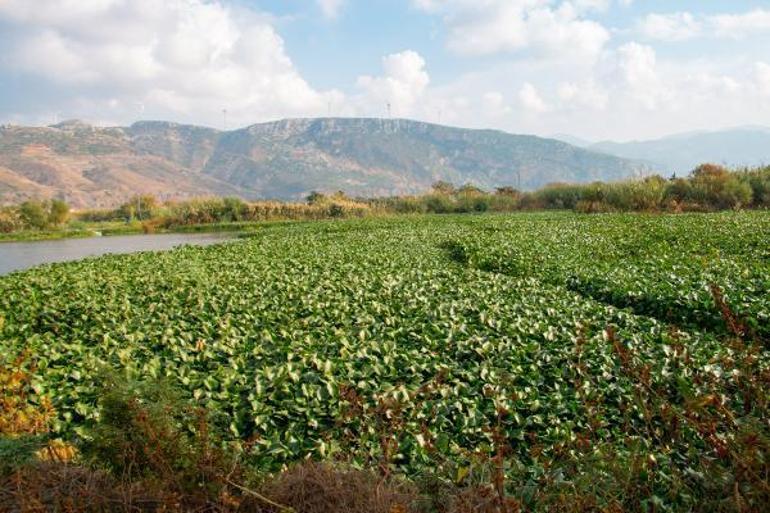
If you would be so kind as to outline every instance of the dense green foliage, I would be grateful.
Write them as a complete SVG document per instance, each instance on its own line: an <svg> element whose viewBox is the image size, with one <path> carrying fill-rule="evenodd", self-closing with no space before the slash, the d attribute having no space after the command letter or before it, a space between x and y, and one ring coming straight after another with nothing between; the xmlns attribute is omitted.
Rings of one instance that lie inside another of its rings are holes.
<svg viewBox="0 0 770 513"><path fill-rule="evenodd" d="M509 186L498 187L493 194L469 185L457 188L446 182L437 182L430 194L420 196L371 199L368 203L380 210L401 213L460 213L489 211L506 212L521 210L573 210L585 213L613 212L714 211L733 209L770 207L770 167L732 171L717 165L705 164L697 168L686 178L652 176L642 179L584 184L554 183L532 192L521 192Z"/></svg>
<svg viewBox="0 0 770 513"><path fill-rule="evenodd" d="M665 413L650 414L646 396L661 397L660 412L685 410L705 397L717 397L742 428L756 424L759 441L768 434L766 399L743 393L735 339L756 349L750 364L762 376L770 365L770 216L762 212L678 216L538 214L433 217L294 224L266 227L249 239L212 247L108 257L48 266L0 278L0 348L6 358L28 349L36 357L36 390L51 397L60 416L56 429L71 436L96 419L104 368L123 370L132 377L162 377L179 386L190 399L220 414L231 437L251 440L248 459L260 468L271 469L305 457L344 454L363 464L381 462L408 473L440 468L461 477L477 455L499 452L501 437L510 449L511 472L535 481L553 471L552 464L579 442L627 463L642 454L644 491L665 507L686 508L695 491L711 487L732 491L742 478L717 456L704 476L701 458L740 438L738 429L713 421L714 433L701 431L698 423L673 428Z"/></svg>
<svg viewBox="0 0 770 513"><path fill-rule="evenodd" d="M28 200L15 207L0 207L0 233L7 233L24 230L42 230L48 228L57 228L63 225L69 217L70 208L64 201L57 199L47 201Z"/></svg>

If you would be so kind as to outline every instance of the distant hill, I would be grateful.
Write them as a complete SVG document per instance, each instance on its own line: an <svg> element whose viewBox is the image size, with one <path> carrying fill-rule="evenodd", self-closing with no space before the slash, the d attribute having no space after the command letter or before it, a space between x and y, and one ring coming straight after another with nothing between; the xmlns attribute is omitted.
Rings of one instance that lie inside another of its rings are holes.
<svg viewBox="0 0 770 513"><path fill-rule="evenodd" d="M655 140L620 143L607 141L591 145L587 148L626 158L647 161L662 171L684 175L701 163L708 162L726 165L732 167L770 164L770 129L762 127L742 127L727 130L695 132L675 135Z"/></svg>
<svg viewBox="0 0 770 513"><path fill-rule="evenodd" d="M644 171L643 163L576 147L560 141L492 130L469 130L400 119L340 118L282 120L225 132L202 127L150 121L139 122L129 127L97 128L73 120L49 127L26 127L6 126L0 129L0 201L7 203L30 197L62 197L78 207L112 207L137 192L150 193L166 199L202 195L236 195L249 199L265 198L300 199L313 190L326 191L342 190L349 194L367 196L418 193L428 190L435 181L444 180L459 184L469 183L488 189L506 184L532 190L551 182L580 182L621 179Z"/></svg>
<svg viewBox="0 0 770 513"><path fill-rule="evenodd" d="M549 136L550 138L570 144L577 147L584 148L591 146L593 143L590 141L573 135L562 133L558 133Z"/></svg>

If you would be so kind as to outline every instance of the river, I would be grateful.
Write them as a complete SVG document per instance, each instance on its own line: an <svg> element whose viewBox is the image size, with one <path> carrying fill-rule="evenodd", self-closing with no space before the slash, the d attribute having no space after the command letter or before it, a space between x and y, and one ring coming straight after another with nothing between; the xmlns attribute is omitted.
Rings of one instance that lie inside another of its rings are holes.
<svg viewBox="0 0 770 513"><path fill-rule="evenodd" d="M220 233L203 233L199 234L165 234L116 236L19 242L0 242L0 275L29 268L46 263L71 261L93 256L115 253L128 253L157 250L168 250L180 245L190 244L195 245L208 245L232 239L232 234Z"/></svg>

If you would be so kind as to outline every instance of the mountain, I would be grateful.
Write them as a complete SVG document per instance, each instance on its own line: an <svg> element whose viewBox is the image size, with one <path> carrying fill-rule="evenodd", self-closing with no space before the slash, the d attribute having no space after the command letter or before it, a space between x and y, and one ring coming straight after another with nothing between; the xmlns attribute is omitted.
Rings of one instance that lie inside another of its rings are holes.
<svg viewBox="0 0 770 513"><path fill-rule="evenodd" d="M444 180L459 184L469 183L488 189L508 184L530 190L554 181L573 182L622 179L645 170L643 163L576 147L560 141L492 130L471 130L398 119L344 118L282 120L224 132L209 128L154 121L137 122L129 127L98 128L74 120L47 127L0 127L0 202L16 202L29 197L62 197L77 207L110 207L139 192L155 194L163 199L205 195L236 195L246 198L301 199L313 190L326 191L342 190L351 195L370 196L417 193L428 190L433 182Z"/></svg>
<svg viewBox="0 0 770 513"><path fill-rule="evenodd" d="M582 148L586 148L594 144L590 141L570 134L562 133L558 133L549 136L550 138L567 143L574 146Z"/></svg>
<svg viewBox="0 0 770 513"><path fill-rule="evenodd" d="M706 131L685 133L654 140L620 143L606 141L591 145L589 149L615 155L625 158L642 160L652 163L653 167L662 171L683 175L695 168L699 164L707 162L722 164L730 167L755 166L770 164L770 129L762 127L741 127L718 131Z"/></svg>

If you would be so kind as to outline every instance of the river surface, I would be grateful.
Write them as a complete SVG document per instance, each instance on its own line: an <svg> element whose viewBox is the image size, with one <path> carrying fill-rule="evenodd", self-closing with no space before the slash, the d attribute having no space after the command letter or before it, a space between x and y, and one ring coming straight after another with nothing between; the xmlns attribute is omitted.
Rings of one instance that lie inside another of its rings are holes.
<svg viewBox="0 0 770 513"><path fill-rule="evenodd" d="M203 233L199 234L165 234L114 236L22 242L0 242L0 276L14 271L26 269L45 263L62 262L82 259L87 257L115 253L130 253L142 251L167 250L182 245L208 245L232 239L232 234L220 233Z"/></svg>

